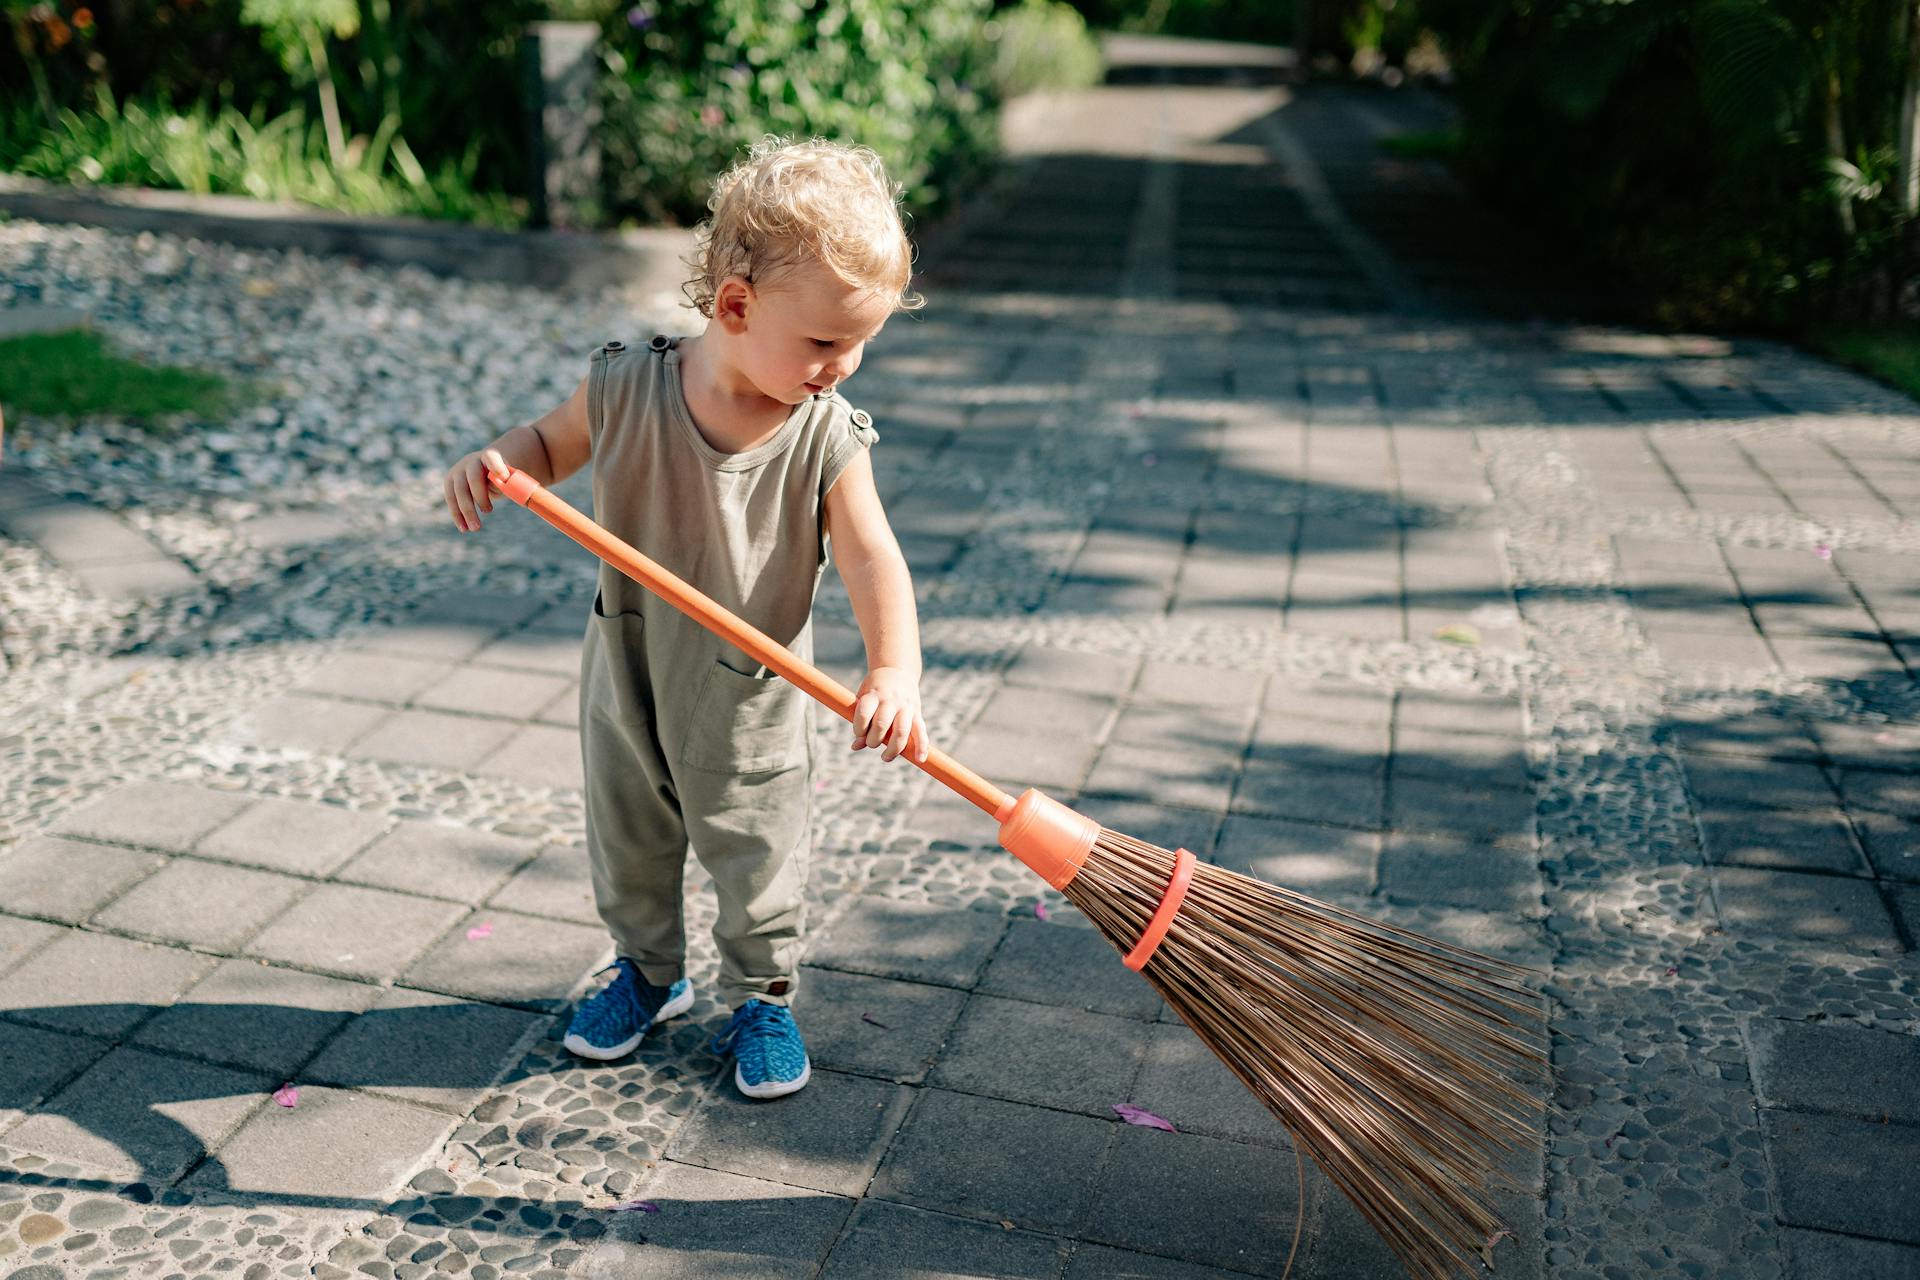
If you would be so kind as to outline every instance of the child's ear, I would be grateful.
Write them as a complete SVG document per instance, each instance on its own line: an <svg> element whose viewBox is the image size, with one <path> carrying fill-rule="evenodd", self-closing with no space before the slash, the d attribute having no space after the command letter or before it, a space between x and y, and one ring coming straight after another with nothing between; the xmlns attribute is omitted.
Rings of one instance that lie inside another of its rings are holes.
<svg viewBox="0 0 1920 1280"><path fill-rule="evenodd" d="M757 296L751 283L737 275L730 275L717 287L714 298L714 319L729 335L737 336L747 331L748 314Z"/></svg>

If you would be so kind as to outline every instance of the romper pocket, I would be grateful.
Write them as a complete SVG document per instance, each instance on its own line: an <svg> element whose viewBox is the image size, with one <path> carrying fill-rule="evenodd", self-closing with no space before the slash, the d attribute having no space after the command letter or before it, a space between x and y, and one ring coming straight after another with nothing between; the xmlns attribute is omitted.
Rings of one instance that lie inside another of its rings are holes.
<svg viewBox="0 0 1920 1280"><path fill-rule="evenodd" d="M735 774L780 771L802 762L806 746L805 693L774 672L759 676L743 674L717 659L711 665L695 699L683 751L683 762L691 768Z"/></svg>
<svg viewBox="0 0 1920 1280"><path fill-rule="evenodd" d="M645 634L643 617L638 611L606 614L602 596L596 592L581 676L582 715L597 714L622 722L653 717L653 694L645 662Z"/></svg>

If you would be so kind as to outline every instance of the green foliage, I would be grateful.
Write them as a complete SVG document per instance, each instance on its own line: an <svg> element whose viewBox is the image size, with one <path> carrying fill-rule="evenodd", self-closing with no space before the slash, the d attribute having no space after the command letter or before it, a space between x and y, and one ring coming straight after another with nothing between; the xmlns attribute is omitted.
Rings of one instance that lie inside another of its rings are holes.
<svg viewBox="0 0 1920 1280"><path fill-rule="evenodd" d="M112 351L97 333L81 329L61 333L28 335L0 341L0 401L9 412L57 417L106 413L142 422L184 412L208 419L221 417L239 404L241 395L216 374L190 369L154 366L126 359Z"/></svg>
<svg viewBox="0 0 1920 1280"><path fill-rule="evenodd" d="M1383 151L1405 159L1450 161L1461 155L1463 140L1458 130L1398 134L1381 138L1378 144Z"/></svg>
<svg viewBox="0 0 1920 1280"><path fill-rule="evenodd" d="M1069 90L1099 83L1105 69L1101 49L1077 10L1057 0L1023 0L1017 6L999 11L982 32L991 49L987 57L988 75L996 97L1002 101L1039 89Z"/></svg>
<svg viewBox="0 0 1920 1280"><path fill-rule="evenodd" d="M1905 326L1870 330L1833 330L1817 332L1813 337L1813 345L1825 355L1879 378L1920 400L1920 327Z"/></svg>
<svg viewBox="0 0 1920 1280"><path fill-rule="evenodd" d="M1656 317L1680 325L1781 328L1801 327L1859 294L1858 281L1885 270L1900 230L1891 154L1901 76L1899 40L1889 39L1908 0L1421 0L1421 15L1443 35L1458 75L1465 118L1463 162L1487 189L1564 230L1570 241L1654 299Z"/></svg>
<svg viewBox="0 0 1920 1280"><path fill-rule="evenodd" d="M1113 30L1283 44L1291 42L1294 25L1294 5L1286 0L1073 0L1074 7L1096 28Z"/></svg>
<svg viewBox="0 0 1920 1280"><path fill-rule="evenodd" d="M703 217L710 182L762 135L819 136L865 144L881 154L891 177L905 187L908 210L924 214L985 164L998 143L993 100L980 33L991 0L643 0L615 17L604 30L608 69L603 140L611 201L620 212L643 220L690 223Z"/></svg>
<svg viewBox="0 0 1920 1280"><path fill-rule="evenodd" d="M20 104L0 118L0 167L30 176L77 184L138 185L208 194L233 194L292 201L361 214L423 216L510 227L524 221L524 208L505 197L473 192L474 156L442 163L429 173L390 124L369 138L355 138L343 165L333 164L320 126L297 107L268 120L259 108L249 117L229 107L215 112L200 105L179 113L155 104L130 103L120 106L102 89L92 112L61 111L53 128L44 128L32 104Z"/></svg>

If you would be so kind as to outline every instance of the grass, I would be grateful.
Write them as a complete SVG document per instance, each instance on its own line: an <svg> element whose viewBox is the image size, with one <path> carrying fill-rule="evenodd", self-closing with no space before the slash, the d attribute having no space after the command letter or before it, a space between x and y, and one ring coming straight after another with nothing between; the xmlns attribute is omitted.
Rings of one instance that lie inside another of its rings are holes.
<svg viewBox="0 0 1920 1280"><path fill-rule="evenodd" d="M1811 342L1815 349L1830 358L1880 379L1920 400L1920 325L1855 331L1839 330L1814 334Z"/></svg>
<svg viewBox="0 0 1920 1280"><path fill-rule="evenodd" d="M66 418L95 414L109 414L148 423L171 415L185 413L207 418L220 417L237 403L239 395L221 376L195 369L155 366L131 360L113 352L100 335L86 328L56 333L24 335L0 341L0 404L10 413Z"/></svg>
<svg viewBox="0 0 1920 1280"><path fill-rule="evenodd" d="M1456 130L1396 134L1381 138L1378 144L1382 150L1401 158L1414 160L1431 159L1449 162L1457 157L1462 147L1462 135Z"/></svg>

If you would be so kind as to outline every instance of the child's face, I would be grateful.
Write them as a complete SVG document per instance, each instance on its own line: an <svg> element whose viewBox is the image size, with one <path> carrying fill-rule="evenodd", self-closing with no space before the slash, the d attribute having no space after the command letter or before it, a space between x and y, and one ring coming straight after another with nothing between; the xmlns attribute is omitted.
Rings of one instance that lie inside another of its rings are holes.
<svg viewBox="0 0 1920 1280"><path fill-rule="evenodd" d="M893 309L891 299L882 292L850 286L816 263L790 270L764 288L748 287L752 292L741 299L740 361L743 372L765 396L795 405L812 395L831 390L854 373L860 365L866 343L878 334Z"/></svg>

